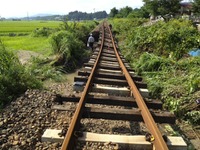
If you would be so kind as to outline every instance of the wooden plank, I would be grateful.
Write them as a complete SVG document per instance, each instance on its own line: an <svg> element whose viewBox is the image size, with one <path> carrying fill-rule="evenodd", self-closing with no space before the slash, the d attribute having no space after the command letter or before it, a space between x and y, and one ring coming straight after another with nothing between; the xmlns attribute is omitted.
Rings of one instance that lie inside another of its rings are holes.
<svg viewBox="0 0 200 150"><path fill-rule="evenodd" d="M120 70L122 69L118 66L110 65L100 64L102 63L98 64L98 68L108 69L113 70ZM93 67L94 64L92 63L84 63L84 66L89 67ZM132 72L136 71L131 68L127 66L127 70L130 71L134 71Z"/></svg>
<svg viewBox="0 0 200 150"><path fill-rule="evenodd" d="M124 79L125 81L125 77L122 73L114 72L99 71L98 71L95 73L95 75L96 77L105 78L121 79ZM80 76L89 76L91 72L88 70L89 71L85 70L85 71L83 70L81 71L79 71L78 74ZM135 81L142 81L142 77L138 76L137 76L133 73L131 73L132 79Z"/></svg>
<svg viewBox="0 0 200 150"><path fill-rule="evenodd" d="M123 87L116 87L102 86L97 84L97 86L96 84L93 88L92 86L92 92L105 93L109 95L122 96L132 96L132 94L130 90L130 89ZM149 96L149 94L148 89L139 88L140 94L144 97L148 98Z"/></svg>
<svg viewBox="0 0 200 150"><path fill-rule="evenodd" d="M59 134L59 132L60 134L62 130L50 129L46 129L42 136L41 141L44 142L63 142L64 138L65 137L60 137Z"/></svg>
<svg viewBox="0 0 200 150"><path fill-rule="evenodd" d="M135 99L132 97L126 97L110 96L101 96L89 95L86 101L87 103L94 104L102 104L109 105L120 106L133 107L137 107L137 105ZM153 100L149 101L150 100L145 100L145 102L148 108L155 109L162 109L162 102L157 100ZM58 102L62 103L63 101L70 102L79 102L80 98L81 97L63 97L60 95L58 95L55 100L57 102Z"/></svg>
<svg viewBox="0 0 200 150"><path fill-rule="evenodd" d="M100 93L105 93L109 95L110 97L110 95L121 96L129 96L127 97L131 96L131 93L129 89L128 88L120 87L112 87L104 86L96 85L93 87L92 88L91 92Z"/></svg>
<svg viewBox="0 0 200 150"><path fill-rule="evenodd" d="M101 72L105 72L109 73L107 72L112 73L118 73L118 74L123 72L120 70L116 70L102 69L98 68L96 72L101 71ZM92 67L83 67L85 68L81 69L83 71L91 71ZM135 72L130 72L133 73Z"/></svg>
<svg viewBox="0 0 200 150"><path fill-rule="evenodd" d="M126 86L128 86L128 84L126 80L121 79L105 78L101 78L95 77L93 83L101 84L110 85ZM78 76L74 77L74 82L87 82L88 77L84 76ZM135 82L136 86L139 88L147 88L147 84L145 83L140 82L136 81Z"/></svg>
<svg viewBox="0 0 200 150"><path fill-rule="evenodd" d="M121 70L121 69L118 63L114 64L110 64L106 63L108 64L101 63L97 66L100 68L110 69L115 70ZM87 63L84 63L84 66L91 67L93 67L94 63L89 63L91 62ZM130 71L136 71L134 70L128 65L126 65L127 70Z"/></svg>
<svg viewBox="0 0 200 150"><path fill-rule="evenodd" d="M116 62L102 61L100 61L101 64L108 65L118 66L120 65ZM94 65L95 61L96 60L89 60L88 63L93 63Z"/></svg>
<svg viewBox="0 0 200 150"><path fill-rule="evenodd" d="M120 64L117 62L113 62L102 60L104 61L100 61L100 63L109 64ZM128 65L130 64L126 62L125 64L124 62L125 65L131 67ZM94 63L94 60L90 60L93 61Z"/></svg>
<svg viewBox="0 0 200 150"><path fill-rule="evenodd" d="M102 53L103 52L104 53L111 54L115 54L114 50L109 50L103 49ZM97 50L96 48L94 52L97 52L98 54L99 50L97 47Z"/></svg>
<svg viewBox="0 0 200 150"><path fill-rule="evenodd" d="M93 82L98 84L113 85L124 86L128 86L128 84L126 80L113 79L109 78L111 79L107 78L99 78L95 77ZM140 82L136 81L135 82L135 83L138 89L139 88L147 88L147 84L145 83Z"/></svg>
<svg viewBox="0 0 200 150"><path fill-rule="evenodd" d="M141 115L140 110L135 108L131 109L110 109L98 108L86 107L84 110L83 117L88 118L94 118L98 119L102 118L103 119L118 120L135 121L143 121L143 119ZM155 122L162 123L166 123L175 124L175 119L176 121L174 114L173 114L170 112L165 112L163 111L158 113L156 112L150 111L152 115L153 119L154 117Z"/></svg>
<svg viewBox="0 0 200 150"><path fill-rule="evenodd" d="M132 146L128 148L140 150L152 150L152 145L151 143L146 141L145 138L145 136L141 135L128 136L126 135L118 135L102 134L87 132L83 132L83 136L77 139L80 141L89 142L94 142L107 143L109 142L128 145L130 145ZM167 144L169 148L169 150L187 150L187 145L182 138L183 137L177 137L167 136L168 140Z"/></svg>
<svg viewBox="0 0 200 150"><path fill-rule="evenodd" d="M111 57L112 58L117 57L115 56L117 55L113 54L102 53L101 56Z"/></svg>
<svg viewBox="0 0 200 150"><path fill-rule="evenodd" d="M140 110L135 108L129 109L116 109L112 108L112 109L90 107L85 107L83 111L83 113L82 117L85 118L105 119L113 120L117 120L134 121L143 121L143 119L141 115ZM156 112L150 111L155 121L155 122L162 123L167 123L174 124L175 122L175 117L172 113L168 112L160 111L162 112ZM64 111L74 111L64 105L55 105L51 108L54 109Z"/></svg>
<svg viewBox="0 0 200 150"><path fill-rule="evenodd" d="M106 60L114 62L118 62L116 58L111 58L103 56L102 55L101 60ZM96 56L94 55L93 54L90 58L96 59ZM124 59L121 60L124 62L126 62L126 60Z"/></svg>
<svg viewBox="0 0 200 150"><path fill-rule="evenodd" d="M151 143L146 141L144 135L119 135L105 134L101 134L89 132L82 132L82 134L83 136L78 138L78 141L85 142L89 142L108 143L114 143L126 146L130 146L127 148L131 149L142 150L152 150L153 148ZM167 143L169 150L187 150L187 145L184 141L182 137L174 136L168 136L168 141ZM46 129L44 133L41 138L42 142L63 142L64 137L61 137L57 134L61 133L61 130L50 129Z"/></svg>
<svg viewBox="0 0 200 150"><path fill-rule="evenodd" d="M105 51L107 52L103 52L102 51L101 56L105 56L108 57L106 56L111 57L116 57L115 53L112 53L115 51L111 52ZM92 55L96 55L94 56L98 55L99 52L98 51L94 51L92 54ZM122 57L123 59L123 57L120 53L120 57Z"/></svg>

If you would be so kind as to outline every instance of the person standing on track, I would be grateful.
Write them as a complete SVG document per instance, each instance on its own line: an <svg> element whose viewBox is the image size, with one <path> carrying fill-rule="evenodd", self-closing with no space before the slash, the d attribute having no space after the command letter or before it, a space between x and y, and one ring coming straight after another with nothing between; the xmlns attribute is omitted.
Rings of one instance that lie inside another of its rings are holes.
<svg viewBox="0 0 200 150"><path fill-rule="evenodd" d="M91 33L88 39L88 42L89 46L92 50L93 52L93 48L94 40L95 42L93 35L92 37L92 33Z"/></svg>

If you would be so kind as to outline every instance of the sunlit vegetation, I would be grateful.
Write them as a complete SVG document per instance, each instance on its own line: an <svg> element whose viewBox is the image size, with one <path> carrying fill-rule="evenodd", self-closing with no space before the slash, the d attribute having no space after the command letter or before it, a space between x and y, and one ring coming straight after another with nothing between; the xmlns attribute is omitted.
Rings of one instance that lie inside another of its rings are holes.
<svg viewBox="0 0 200 150"><path fill-rule="evenodd" d="M55 65L64 65L64 67L66 71L70 71L76 68L77 66L83 59L88 53L85 51L86 49L85 45L87 44L84 43L86 39L87 41L87 36L91 30L91 28L93 29L96 25L93 21L92 25L91 23L82 24L84 23L77 23L75 22L71 23L67 21L65 21L61 26L61 27L60 31L54 33L49 37L53 52L53 53L58 55L57 62L56 60Z"/></svg>
<svg viewBox="0 0 200 150"><path fill-rule="evenodd" d="M40 25L40 21L38 26L34 20L32 25L29 22L18 24L18 28L13 29L13 34L6 34L11 31L12 25L16 25L13 23L7 22L9 27L7 31L3 32L4 36L0 36L0 91L0 108L4 106L11 101L24 92L29 88L42 88L43 82L47 80L62 81L62 74L67 71L71 71L77 67L81 63L82 59L86 57L88 53L85 49L86 49L85 40L87 40L87 36L96 25L98 23L93 21L89 22L82 22L78 23L74 22L68 22L67 20L63 22L58 22L61 24L54 24L53 22L49 22L53 24L43 24L44 26ZM29 62L24 65L21 64L16 56L13 52L16 52L16 50L30 50L42 54L42 58L33 57ZM28 33L27 35L18 35L24 31ZM22 31L23 26L32 26L28 27ZM51 55L50 58L45 57ZM52 55L56 55L58 57L52 56Z"/></svg>
<svg viewBox="0 0 200 150"><path fill-rule="evenodd" d="M44 54L50 54L50 44L48 41L47 37L43 36L34 36L37 35L37 31L41 31L41 29L50 29L55 30L59 27L62 22L60 21L1 21L0 24L0 38L4 44L8 49L15 50L28 50L38 52Z"/></svg>
<svg viewBox="0 0 200 150"><path fill-rule="evenodd" d="M37 52L43 54L50 54L51 52L51 46L49 42L47 37L40 37L24 36L18 36L14 37L2 36L4 37L0 37L4 44L7 48L8 49L15 51L18 50L27 50Z"/></svg>
<svg viewBox="0 0 200 150"><path fill-rule="evenodd" d="M26 91L27 88L41 88L41 82L33 75L26 71L26 70L20 63L17 57L11 52L5 49L5 48L1 42L0 45L0 107L1 107L10 102L14 98L20 94Z"/></svg>
<svg viewBox="0 0 200 150"><path fill-rule="evenodd" d="M198 100L200 96L200 71L199 67L200 63L200 57L190 57L187 53L191 50L199 47L200 34L190 21L182 20L172 20L168 22L159 22L153 25L145 26L142 22L138 24L138 20L143 20L141 19L136 19L134 23L134 19L115 19L110 21L113 23L113 32L118 31L116 37L118 38L122 52L130 63L132 67L136 70L138 74L143 76L148 85L148 89L150 90L150 94L152 98L158 98L163 101L165 108L175 113L179 117L189 121L193 124L200 124L199 109L196 100ZM123 39L123 42L120 40Z"/></svg>
<svg viewBox="0 0 200 150"><path fill-rule="evenodd" d="M12 33L29 33L36 29L37 28L49 27L50 28L57 28L61 23L61 21L0 21L0 36L1 34Z"/></svg>

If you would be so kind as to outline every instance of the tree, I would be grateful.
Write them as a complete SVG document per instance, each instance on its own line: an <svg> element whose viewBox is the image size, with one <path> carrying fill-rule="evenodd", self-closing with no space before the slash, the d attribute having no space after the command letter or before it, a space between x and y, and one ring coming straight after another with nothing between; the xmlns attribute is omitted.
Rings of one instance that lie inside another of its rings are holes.
<svg viewBox="0 0 200 150"><path fill-rule="evenodd" d="M194 14L199 15L200 15L200 0L193 0L192 7L192 11L193 9Z"/></svg>
<svg viewBox="0 0 200 150"><path fill-rule="evenodd" d="M149 13L155 16L162 15L160 16L168 15L166 14L174 15L178 13L180 9L181 5L180 4L181 0L143 0L144 4L145 2L144 6Z"/></svg>
<svg viewBox="0 0 200 150"><path fill-rule="evenodd" d="M149 18L149 14L145 8L143 7L139 8L141 9L136 8L130 13L129 14L127 17L130 18Z"/></svg>
<svg viewBox="0 0 200 150"><path fill-rule="evenodd" d="M115 17L118 13L118 11L115 6L114 8L112 8L110 12L109 17Z"/></svg>
<svg viewBox="0 0 200 150"><path fill-rule="evenodd" d="M133 10L131 7L126 6L126 7L120 9L118 15L122 18L124 18L128 16Z"/></svg>

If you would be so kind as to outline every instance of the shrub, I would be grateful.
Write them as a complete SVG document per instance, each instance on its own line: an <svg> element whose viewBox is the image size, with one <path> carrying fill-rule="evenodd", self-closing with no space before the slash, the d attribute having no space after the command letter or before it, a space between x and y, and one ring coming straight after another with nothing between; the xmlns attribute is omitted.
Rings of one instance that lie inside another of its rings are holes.
<svg viewBox="0 0 200 150"><path fill-rule="evenodd" d="M83 42L78 39L75 35L76 34L66 31L60 31L51 35L50 40L52 46L53 52L54 54L58 54L59 56L58 60L60 65L64 64L67 68L65 68L70 70L75 68L78 61L79 60L81 59L84 53L84 48L83 50L84 45Z"/></svg>
<svg viewBox="0 0 200 150"><path fill-rule="evenodd" d="M174 64L174 62L172 60L160 57L153 54L147 53L143 53L139 58L139 59L136 64L135 62L133 65L136 67L138 73L140 74L141 72L148 71L157 71L161 70L166 69L170 66Z"/></svg>
<svg viewBox="0 0 200 150"><path fill-rule="evenodd" d="M26 91L27 88L39 88L42 86L40 82L33 76L25 71L24 67L22 66L17 58L13 53L6 50L2 43L0 43L0 105L1 107L10 102L14 98L18 95Z"/></svg>
<svg viewBox="0 0 200 150"><path fill-rule="evenodd" d="M169 57L169 56L173 58L178 59L182 58L184 55L188 53L188 51L194 48L197 48L199 45L198 39L200 38L200 35L197 30L192 24L191 22L182 20L171 20L168 22L159 22L154 24L150 26L139 26L134 28L130 27L129 33L127 37L127 41L126 44L129 44L128 48L132 52L128 54L140 54L144 52L150 52L162 56Z"/></svg>
<svg viewBox="0 0 200 150"><path fill-rule="evenodd" d="M44 28L37 28L33 31L31 35L34 37L42 37L46 36L46 37L50 35L53 31L53 29L46 27L42 27Z"/></svg>
<svg viewBox="0 0 200 150"><path fill-rule="evenodd" d="M131 24L127 23L125 28L123 26L123 22L116 19L114 22L115 23L113 27L117 26L120 36L117 37L123 37L120 46L122 48L122 52L125 56L131 63L134 68L139 74L143 75L144 81L148 84L148 88L150 92L150 96L158 98L163 101L163 107L175 113L177 117L182 118L189 121L193 124L198 125L200 120L199 117L199 109L198 105L195 100L199 99L200 93L199 88L200 90L200 66L200 57L189 57L186 55L190 50L194 48L199 47L199 39L200 35L197 30L190 21L184 20L171 20L168 22L158 22L150 26L142 25L137 25L136 27L134 23Z"/></svg>
<svg viewBox="0 0 200 150"><path fill-rule="evenodd" d="M61 75L62 70L59 68L51 67L53 66L49 63L52 61L49 60L35 57L31 57L33 58L29 61L31 62L25 65L26 72L27 72L38 79L42 81L50 79L57 81L61 81L62 79Z"/></svg>
<svg viewBox="0 0 200 150"><path fill-rule="evenodd" d="M187 112L186 117L191 123L199 125L200 123L200 111L190 111L192 112Z"/></svg>

